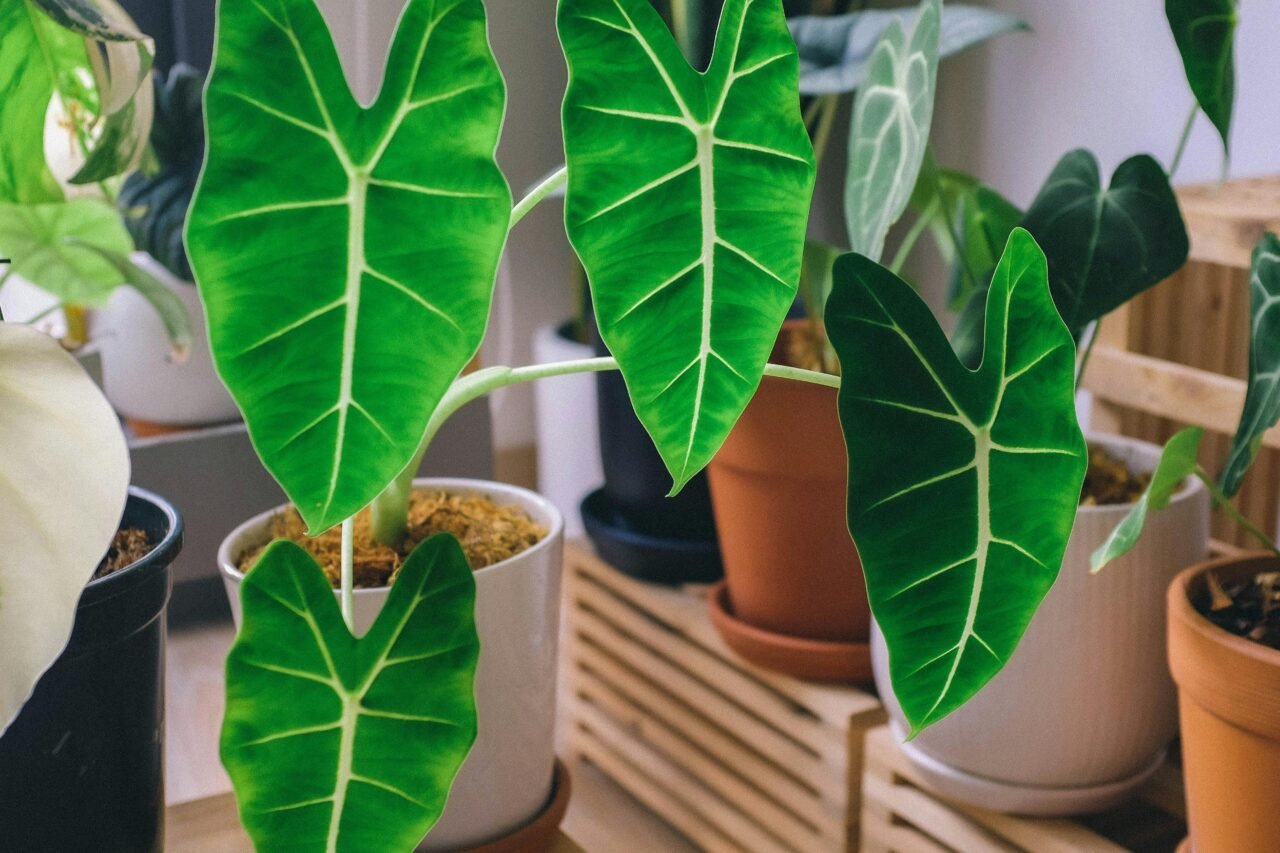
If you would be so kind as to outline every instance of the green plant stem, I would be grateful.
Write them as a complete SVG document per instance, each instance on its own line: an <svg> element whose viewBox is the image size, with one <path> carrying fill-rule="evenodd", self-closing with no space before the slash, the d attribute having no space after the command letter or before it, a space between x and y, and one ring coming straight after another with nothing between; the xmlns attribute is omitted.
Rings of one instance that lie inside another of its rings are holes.
<svg viewBox="0 0 1280 853"><path fill-rule="evenodd" d="M28 325L34 325L57 311L62 310L64 306L61 301L39 312L24 322Z"/></svg>
<svg viewBox="0 0 1280 853"><path fill-rule="evenodd" d="M817 125L814 132L813 145L815 156L815 165L820 165L828 148L833 132L838 105L838 98L834 95L824 95L817 98L819 103Z"/></svg>
<svg viewBox="0 0 1280 853"><path fill-rule="evenodd" d="M1195 475L1207 486L1215 507L1222 510L1239 525L1256 538L1266 547L1280 557L1280 550L1274 540L1259 529L1253 523L1237 510L1230 500L1224 495L1216 482L1202 466L1197 465L1194 471Z"/></svg>
<svg viewBox="0 0 1280 853"><path fill-rule="evenodd" d="M456 380L447 392L430 419L414 457L397 478L376 498L371 507L373 536L380 544L393 544L401 538L405 530L412 484L427 449L446 421L463 406L493 391L509 386L540 379L581 373L614 371L618 369L617 360L611 357L599 357L516 368L497 366L480 370ZM788 366L767 364L764 371L765 375L835 388L840 388L840 378L832 375Z"/></svg>
<svg viewBox="0 0 1280 853"><path fill-rule="evenodd" d="M1085 373L1087 366L1100 335L1103 318L1099 318L1095 322L1093 331L1088 344L1080 357L1076 374L1076 390L1079 391L1082 386Z"/></svg>
<svg viewBox="0 0 1280 853"><path fill-rule="evenodd" d="M353 591L354 579L353 574L354 552L354 517L346 519L342 524L341 533L341 560L340 579L341 591L340 595L342 615L349 631L354 632L353 599Z"/></svg>
<svg viewBox="0 0 1280 853"><path fill-rule="evenodd" d="M515 205L512 211L509 224L509 229L513 228L535 207L552 193L567 183L567 167L561 167L537 186Z"/></svg>
<svg viewBox="0 0 1280 853"><path fill-rule="evenodd" d="M1182 132L1172 161L1168 171L1171 180L1178 170L1187 146L1199 109L1198 103L1193 102L1192 106Z"/></svg>
<svg viewBox="0 0 1280 853"><path fill-rule="evenodd" d="M905 236L894 257L890 267L892 272L899 275L920 238L929 226L932 210L920 213L911 228Z"/></svg>
<svg viewBox="0 0 1280 853"><path fill-rule="evenodd" d="M969 264L969 260L964 250L952 216L945 199L939 171L936 165L931 146L926 148L926 160L928 169L933 181L936 201L948 236L965 277L968 281L972 292L976 292L980 286L977 276Z"/></svg>

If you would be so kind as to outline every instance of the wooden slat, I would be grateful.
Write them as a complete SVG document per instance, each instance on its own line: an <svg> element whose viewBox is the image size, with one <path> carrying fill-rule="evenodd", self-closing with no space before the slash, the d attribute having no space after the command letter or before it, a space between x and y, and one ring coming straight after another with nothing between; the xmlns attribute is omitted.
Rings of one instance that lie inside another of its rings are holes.
<svg viewBox="0 0 1280 853"><path fill-rule="evenodd" d="M1280 177L1266 177L1253 179L1234 180L1223 184L1216 182L1178 188L1178 197L1191 239L1192 260L1248 269L1253 248L1266 231L1280 231Z"/></svg>
<svg viewBox="0 0 1280 853"><path fill-rule="evenodd" d="M830 819L816 824L802 819L779 803L771 791L767 793L733 772L697 746L636 710L616 694L589 678L583 678L577 684L577 696L603 711L609 721L667 758L707 790L738 806L780 839L800 851L835 848L845 836L844 827L834 838L830 831Z"/></svg>
<svg viewBox="0 0 1280 853"><path fill-rule="evenodd" d="M615 571L582 545L572 544L566 546L566 563L574 571L590 578L616 596L674 632L685 637L702 649L751 680L776 692L783 702L805 709L830 725L844 730L853 721L865 720L866 727L876 724L875 717L882 715L883 710L877 698L868 691L850 687L814 684L748 666L726 645L708 618L705 600L705 588L674 589L641 582Z"/></svg>
<svg viewBox="0 0 1280 853"><path fill-rule="evenodd" d="M901 784L895 785L868 774L863 781L863 797L885 803L891 803L894 816L925 832L933 838L942 840L949 846L959 850L995 853L1018 853L1018 848L1006 843L984 828L956 811L910 786Z"/></svg>
<svg viewBox="0 0 1280 853"><path fill-rule="evenodd" d="M598 668L608 667L607 657L594 656L592 652L613 657L657 683L664 684L668 690L691 706L706 708L722 720L723 724L774 762L783 763L803 778L816 784L841 788L846 778L844 772L825 764L820 757L800 744L781 735L778 731L670 663L655 655L633 639L620 633L590 612L579 610L573 619L579 641L588 641L577 648L582 658Z"/></svg>
<svg viewBox="0 0 1280 853"><path fill-rule="evenodd" d="M615 754L625 756L628 763L668 790L704 819L738 844L739 848L759 853L799 853L762 829L759 824L708 791L671 762L644 746L590 702L578 700L574 703L574 718L579 726L592 734L599 742L608 746ZM616 778L626 787L626 779Z"/></svg>
<svg viewBox="0 0 1280 853"><path fill-rule="evenodd" d="M890 824L875 827L871 834L864 834L861 849L862 853L952 853L953 848L941 846L927 836L907 826Z"/></svg>

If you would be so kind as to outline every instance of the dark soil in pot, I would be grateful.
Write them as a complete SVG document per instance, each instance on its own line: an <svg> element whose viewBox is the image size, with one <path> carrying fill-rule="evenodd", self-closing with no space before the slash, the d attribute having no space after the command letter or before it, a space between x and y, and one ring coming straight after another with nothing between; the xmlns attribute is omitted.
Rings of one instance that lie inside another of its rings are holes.
<svg viewBox="0 0 1280 853"><path fill-rule="evenodd" d="M389 587L404 560L423 541L439 533L449 533L458 539L473 570L481 569L514 556L535 545L548 535L548 531L533 521L520 507L500 505L481 495L454 495L439 491L416 489L410 497L407 531L400 541L391 546L381 545L374 539L369 509L365 509L355 517L353 577L357 588ZM320 563L334 588L340 586L341 547L341 528L335 527L316 537L307 537L305 524L295 509L291 507L271 520L270 539L258 547L247 550L237 558L237 568L246 573L272 539L288 539L303 547Z"/></svg>
<svg viewBox="0 0 1280 853"><path fill-rule="evenodd" d="M1124 462L1097 445L1090 445L1088 466L1080 500L1080 506L1129 504L1137 501L1150 483L1151 475L1131 471Z"/></svg>
<svg viewBox="0 0 1280 853"><path fill-rule="evenodd" d="M1205 576L1209 595L1208 600L1199 603L1198 608L1212 623L1233 634L1280 651L1280 570L1236 579L1225 585L1213 572Z"/></svg>
<svg viewBox="0 0 1280 853"><path fill-rule="evenodd" d="M0 849L10 853L93 850L97 853L158 853L163 850L164 678L165 609L170 592L170 566L182 546L182 523L175 509L161 498L135 488L130 494L114 552L82 593L70 642L64 652L42 678L22 712L0 740ZM141 548L150 548L144 557L122 565Z"/></svg>

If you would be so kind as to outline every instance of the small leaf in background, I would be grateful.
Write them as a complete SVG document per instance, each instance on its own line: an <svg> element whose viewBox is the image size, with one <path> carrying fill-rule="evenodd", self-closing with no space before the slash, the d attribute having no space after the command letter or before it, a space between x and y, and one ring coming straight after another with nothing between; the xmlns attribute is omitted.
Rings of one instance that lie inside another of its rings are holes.
<svg viewBox="0 0 1280 853"><path fill-rule="evenodd" d="M878 262L881 256L886 235L907 206L925 155L933 113L938 56L940 0L923 0L908 34L897 20L889 24L873 52L867 72L864 90L855 102L849 141L848 175L845 192L845 209L851 249Z"/></svg>
<svg viewBox="0 0 1280 853"><path fill-rule="evenodd" d="M589 275L601 337L618 361L634 407L673 478L673 494L711 461L756 390L778 332L796 296L815 170L814 156L796 98L797 58L779 0L727 0L714 53L705 75L689 66L649 0L563 0L557 22L571 76L563 113L568 180L565 230Z"/></svg>
<svg viewBox="0 0 1280 853"><path fill-rule="evenodd" d="M1245 474L1259 451L1264 433L1280 420L1280 238L1268 232L1254 249L1252 261L1251 288L1252 313L1248 383L1246 398L1239 425L1221 477L1221 489L1227 497L1234 496L1239 490Z"/></svg>
<svg viewBox="0 0 1280 853"><path fill-rule="evenodd" d="M1066 154L1053 170L1021 223L1032 234L1048 259L1051 290L1060 313L1077 340L1088 325L1178 271L1188 258L1189 241L1177 201L1164 169L1152 157L1141 155L1128 159L1116 169L1109 188L1103 189L1097 160L1089 151L1077 150Z"/></svg>
<svg viewBox="0 0 1280 853"><path fill-rule="evenodd" d="M58 82L58 68L50 66L49 58L75 56L78 64L87 66L88 62L83 40L56 26L26 0L4 0L0 5L0 80L4 80L3 107L0 111L0 203L35 204L62 201L64 193L47 165L44 146L46 116Z"/></svg>
<svg viewBox="0 0 1280 853"><path fill-rule="evenodd" d="M1166 16L1182 59L1188 83L1200 107L1218 131L1222 139L1224 151L1229 151L1229 138L1235 96L1234 36L1238 22L1236 0L1165 0Z"/></svg>
<svg viewBox="0 0 1280 853"><path fill-rule="evenodd" d="M119 270L98 252L103 251L117 255L127 255L132 249L131 240L115 210L103 201L93 198L78 198L69 201L30 206L0 203L0 256L12 258L14 273L58 298L64 304L99 308L122 280Z"/></svg>
<svg viewBox="0 0 1280 853"><path fill-rule="evenodd" d="M128 450L117 417L94 382L56 340L30 327L0 322L0 526L0 646L4 651L4 665L0 669L0 735L11 724L43 673L61 653L70 636L80 596L115 535L125 505L130 469Z"/></svg>
<svg viewBox="0 0 1280 853"><path fill-rule="evenodd" d="M1171 437L1164 448L1147 489L1105 541L1091 556L1091 573L1096 574L1110 562L1129 552L1137 543L1142 533L1148 513L1166 508L1177 489L1195 471L1200 444L1204 434L1203 428L1187 428Z"/></svg>
<svg viewBox="0 0 1280 853"><path fill-rule="evenodd" d="M833 284L833 265L844 250L818 240L809 239L805 243L800 288L800 295L804 305L805 315L813 331L812 340L814 351L807 356L806 363L798 363L792 359L792 365L838 375L838 361L822 326L822 318Z"/></svg>
<svg viewBox="0 0 1280 853"><path fill-rule="evenodd" d="M171 360L176 363L184 363L189 359L192 339L191 319L182 300L164 283L139 266L129 257L74 240L72 244L82 246L111 264L118 272L122 283L133 288L147 301L156 312L164 325L171 344Z"/></svg>
<svg viewBox="0 0 1280 853"><path fill-rule="evenodd" d="M912 8L885 10L868 9L838 16L803 16L790 19L789 25L800 54L800 93L804 96L851 93L863 84L874 49L887 28L894 22L905 28L916 13ZM1030 29L1025 22L1013 16L980 7L948 3L942 7L939 58L945 58L968 49L998 35Z"/></svg>
<svg viewBox="0 0 1280 853"><path fill-rule="evenodd" d="M339 523L370 503L413 458L432 412L481 344L511 212L511 193L494 157L505 106L505 88L489 45L482 0L409 0L396 31L381 92L372 107L362 108L350 91L328 27L313 0L220 3L217 48L207 91L208 157L188 218L187 247L207 314L215 365L246 419L255 448L315 534Z"/></svg>
<svg viewBox="0 0 1280 853"><path fill-rule="evenodd" d="M405 562L374 625L362 639L353 637L344 623L332 588L314 558L293 542L278 541L269 546L240 585L244 619L227 661L227 702L221 737L221 757L235 788L241 820L259 850L329 851L333 853L400 853L414 848L442 814L450 787L477 735L474 683L479 647L474 621L475 584L470 566L455 538L441 534L420 544Z"/></svg>
<svg viewBox="0 0 1280 853"><path fill-rule="evenodd" d="M915 734L965 703L1005 665L1058 573L1077 507L1088 456L1074 408L1075 347L1051 300L1044 257L1027 231L1014 229L992 280L986 318L987 353L976 373L960 365L928 307L908 284L863 256L847 255L838 261L825 323L844 370L838 405L849 450L849 526L861 556L872 610L888 644L893 690Z"/></svg>

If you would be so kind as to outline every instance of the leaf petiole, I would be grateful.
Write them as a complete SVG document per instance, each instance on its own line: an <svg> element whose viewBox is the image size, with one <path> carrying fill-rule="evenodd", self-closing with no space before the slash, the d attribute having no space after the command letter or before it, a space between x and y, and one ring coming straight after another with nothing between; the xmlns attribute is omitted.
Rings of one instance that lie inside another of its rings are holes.
<svg viewBox="0 0 1280 853"><path fill-rule="evenodd" d="M1205 484L1210 494L1215 507L1225 512L1229 517L1257 539L1267 548L1280 557L1280 550L1274 540L1262 531L1240 512L1231 502L1221 490L1216 482L1202 466L1197 465L1193 473Z"/></svg>
<svg viewBox="0 0 1280 853"><path fill-rule="evenodd" d="M567 183L567 167L561 167L550 175L535 187L519 202L515 205L512 211L509 224L509 230L514 228L528 213L542 201Z"/></svg>
<svg viewBox="0 0 1280 853"><path fill-rule="evenodd" d="M340 574L341 596L341 611L348 630L354 633L353 601L354 571L354 517L343 520L341 535L341 563Z"/></svg>
<svg viewBox="0 0 1280 853"><path fill-rule="evenodd" d="M1184 154L1199 111L1199 103L1194 101L1177 145L1174 156L1169 169L1169 176L1171 181L1178 170Z"/></svg>

